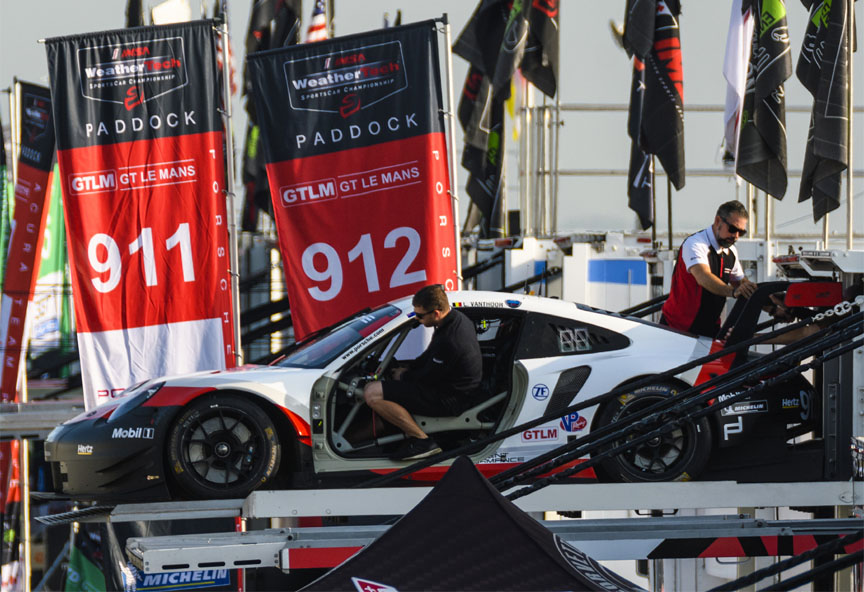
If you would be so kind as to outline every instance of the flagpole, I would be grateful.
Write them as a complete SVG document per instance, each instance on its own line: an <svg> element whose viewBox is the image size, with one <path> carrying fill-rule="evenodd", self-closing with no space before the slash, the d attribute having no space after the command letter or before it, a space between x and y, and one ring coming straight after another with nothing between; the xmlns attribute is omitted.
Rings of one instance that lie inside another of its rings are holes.
<svg viewBox="0 0 864 592"><path fill-rule="evenodd" d="M668 233L669 245L670 251L673 247L672 205L672 183L670 178L668 174L666 175L667 181L667 211Z"/></svg>
<svg viewBox="0 0 864 592"><path fill-rule="evenodd" d="M18 155L20 148L20 128L21 124L20 117L20 112L18 108L20 97L20 84L16 76L13 80L13 84L9 99L10 111L11 148L12 176L12 181L13 189L17 182L18 176Z"/></svg>
<svg viewBox="0 0 864 592"><path fill-rule="evenodd" d="M461 232L459 218L458 175L455 152L455 100L454 93L451 36L448 14L444 13L440 19L444 27L445 43L447 91L448 95L448 108L445 115L449 122L448 151L450 186L455 245L456 271L458 288L462 290L461 239Z"/></svg>
<svg viewBox="0 0 864 592"><path fill-rule="evenodd" d="M656 184L655 186L656 179L654 173L654 160L655 156L651 153L650 157L651 159L650 170L648 171L651 176L651 200L652 226L652 246L657 249L657 230L656 207ZM668 248L671 250L671 243Z"/></svg>
<svg viewBox="0 0 864 592"><path fill-rule="evenodd" d="M223 64L222 87L224 108L226 159L226 185L225 192L227 200L227 212L229 232L229 250L233 319L233 329L235 344L234 350L235 364L240 367L243 363L240 326L239 279L239 260L237 228L235 206L234 175L235 164L232 113L232 101L230 84L231 66L229 51L229 34L227 9L222 11L221 18L221 24L217 30L222 39L222 60Z"/></svg>
<svg viewBox="0 0 864 592"><path fill-rule="evenodd" d="M847 235L846 246L847 250L852 250L854 245L853 208L853 116L854 109L853 96L853 47L854 19L855 15L854 8L854 0L847 0L847 29L846 33L847 43L847 63L848 77L847 110L848 115L847 124L847 183L846 187L847 215Z"/></svg>

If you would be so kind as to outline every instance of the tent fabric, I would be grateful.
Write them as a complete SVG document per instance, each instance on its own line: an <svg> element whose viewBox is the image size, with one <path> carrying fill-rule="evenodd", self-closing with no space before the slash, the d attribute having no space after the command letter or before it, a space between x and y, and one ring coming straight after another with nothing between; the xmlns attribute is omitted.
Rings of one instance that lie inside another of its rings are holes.
<svg viewBox="0 0 864 592"><path fill-rule="evenodd" d="M549 531L506 499L486 480L466 457L459 457L434 489L411 511L374 542L352 557L302 590L339 590L369 592L424 590L640 590L638 586L618 576Z"/></svg>

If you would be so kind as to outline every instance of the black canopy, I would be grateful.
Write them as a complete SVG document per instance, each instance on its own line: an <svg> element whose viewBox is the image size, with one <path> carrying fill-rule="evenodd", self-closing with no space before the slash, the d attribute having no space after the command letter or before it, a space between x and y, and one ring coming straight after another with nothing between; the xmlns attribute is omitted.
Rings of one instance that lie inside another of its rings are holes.
<svg viewBox="0 0 864 592"><path fill-rule="evenodd" d="M618 576L549 531L502 496L477 470L468 458L459 457L436 487L413 509L377 540L357 554L302 590L379 592L421 590L640 590L638 586Z"/></svg>

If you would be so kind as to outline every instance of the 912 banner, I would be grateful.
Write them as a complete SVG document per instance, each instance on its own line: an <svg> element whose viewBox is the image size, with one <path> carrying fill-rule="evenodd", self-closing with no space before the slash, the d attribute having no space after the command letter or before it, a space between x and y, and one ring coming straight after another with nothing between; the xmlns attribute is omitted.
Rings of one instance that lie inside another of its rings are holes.
<svg viewBox="0 0 864 592"><path fill-rule="evenodd" d="M421 23L253 54L247 59L259 121L268 122L261 133L295 330L298 338L362 309L413 293L426 284L441 283L448 289L457 289L457 261L441 100L441 90L435 21Z"/></svg>
<svg viewBox="0 0 864 592"><path fill-rule="evenodd" d="M234 366L234 356L227 225L224 196L224 157L212 22L203 21L170 26L144 27L47 40L47 46L69 246L69 255L85 400L89 407L108 400L130 385L155 376Z"/></svg>

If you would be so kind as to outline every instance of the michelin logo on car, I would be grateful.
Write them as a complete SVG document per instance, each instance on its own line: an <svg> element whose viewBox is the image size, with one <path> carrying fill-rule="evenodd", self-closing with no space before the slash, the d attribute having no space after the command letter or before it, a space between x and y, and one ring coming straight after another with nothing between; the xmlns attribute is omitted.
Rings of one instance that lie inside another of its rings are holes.
<svg viewBox="0 0 864 592"><path fill-rule="evenodd" d="M134 428L115 428L112 433L112 439L154 439L155 433L155 428L132 427Z"/></svg>

